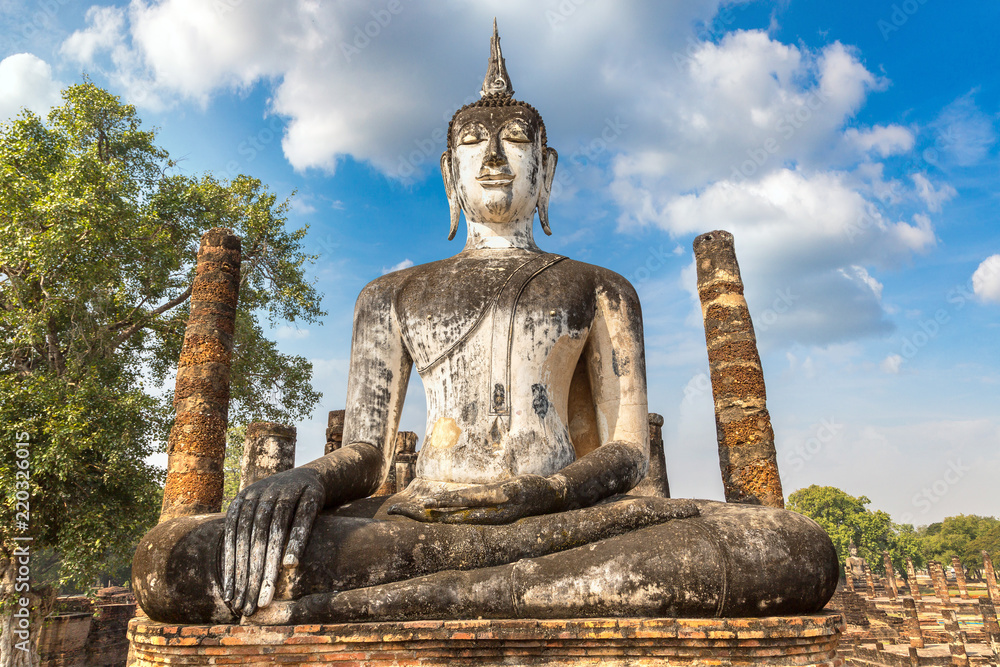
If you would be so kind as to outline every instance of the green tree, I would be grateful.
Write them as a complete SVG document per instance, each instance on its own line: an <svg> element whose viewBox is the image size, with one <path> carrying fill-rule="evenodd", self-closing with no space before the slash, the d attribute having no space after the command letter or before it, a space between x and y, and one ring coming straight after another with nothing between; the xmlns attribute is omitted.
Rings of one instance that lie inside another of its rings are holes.
<svg viewBox="0 0 1000 667"><path fill-rule="evenodd" d="M950 565L953 556L957 556L972 578L981 578L983 566L982 552L987 551L996 563L1000 557L1000 522L997 518L972 515L959 515L945 518L942 522L931 524L918 530L916 536L919 547L926 558L941 561L946 567Z"/></svg>
<svg viewBox="0 0 1000 667"><path fill-rule="evenodd" d="M0 128L0 420L5 425L0 446L0 597L9 603L15 584L14 537L31 537L31 551L51 550L61 561L53 584L86 587L102 571L128 564L136 541L157 519L163 473L145 461L162 447L172 421L171 395L157 389L172 383L186 322L197 248L201 233L212 227L228 227L243 239L243 259L232 378L231 424L260 419L289 422L306 417L320 397L310 386L311 366L306 359L282 354L265 335L261 322L315 322L322 314L317 293L303 271L316 258L301 249L306 229L285 230L287 202L280 203L258 180L241 175L231 182L177 174L167 152L155 144L155 132L143 128L135 108L87 81L62 91L63 104L53 109L45 120L27 110ZM10 649L10 617L0 615L0 654ZM30 504L28 527L19 524L18 501Z"/></svg>
<svg viewBox="0 0 1000 667"><path fill-rule="evenodd" d="M884 573L883 551L888 551L896 571L905 572L905 563L908 556L919 566L923 564L923 559L918 549L913 526L895 524L887 513L881 510L873 511L866 507L871 501L865 496L854 497L835 487L813 485L790 494L787 508L805 515L814 520L829 533L837 552L839 561L843 564L849 554L849 545L853 540L860 556L866 560L874 571Z"/></svg>

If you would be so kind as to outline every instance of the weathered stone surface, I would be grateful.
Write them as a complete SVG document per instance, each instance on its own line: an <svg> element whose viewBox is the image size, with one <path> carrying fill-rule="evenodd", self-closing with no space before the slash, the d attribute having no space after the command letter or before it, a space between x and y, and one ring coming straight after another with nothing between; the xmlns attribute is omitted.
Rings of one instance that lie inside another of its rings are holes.
<svg viewBox="0 0 1000 667"><path fill-rule="evenodd" d="M272 422L253 422L248 425L241 462L240 490L244 489L259 480L294 467L296 443L296 431L294 427Z"/></svg>
<svg viewBox="0 0 1000 667"><path fill-rule="evenodd" d="M630 495L653 497L670 498L670 492L665 460L664 443L662 435L663 417L655 413L649 413L648 418L650 446L650 457L647 475L630 493Z"/></svg>
<svg viewBox="0 0 1000 667"><path fill-rule="evenodd" d="M215 228L205 232L201 240L191 298L191 309L178 366L174 404L177 414L168 441L168 467L160 521L176 517L220 511L223 491L223 465L229 396L229 366L231 361L235 315L239 285L241 253L240 240L227 229Z"/></svg>
<svg viewBox="0 0 1000 667"><path fill-rule="evenodd" d="M960 558L956 556L952 556L952 565L956 578L956 582L960 592L960 597L963 599L970 599L968 588L965 576L965 570Z"/></svg>
<svg viewBox="0 0 1000 667"><path fill-rule="evenodd" d="M329 454L333 451L335 451L342 446L343 437L345 410L335 410L328 413L328 425L326 431L326 442L324 454Z"/></svg>
<svg viewBox="0 0 1000 667"><path fill-rule="evenodd" d="M720 461L726 500L731 502L783 507L784 503L769 415L766 409L766 391L752 322L743 293L743 286L735 253L732 234L719 230L699 235L693 243L704 319L715 410Z"/></svg>
<svg viewBox="0 0 1000 667"><path fill-rule="evenodd" d="M430 667L557 666L653 667L663 665L793 665L801 667L834 667L840 665L835 649L844 624L837 613L790 617L701 619L590 618L553 621L519 620L432 621L250 627L227 625L178 627L137 619L130 624L129 635L136 649L131 667L224 664L221 657L227 654L242 664L331 664L372 667L423 666Z"/></svg>
<svg viewBox="0 0 1000 667"><path fill-rule="evenodd" d="M985 550L981 552L984 564L984 577L986 581L989 599L995 604L1000 604L1000 592L994 567L990 554Z"/></svg>

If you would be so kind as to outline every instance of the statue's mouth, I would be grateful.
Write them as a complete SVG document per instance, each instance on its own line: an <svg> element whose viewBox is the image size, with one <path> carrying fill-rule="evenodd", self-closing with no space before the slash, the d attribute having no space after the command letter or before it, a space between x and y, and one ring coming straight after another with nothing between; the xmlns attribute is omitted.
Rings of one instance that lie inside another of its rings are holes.
<svg viewBox="0 0 1000 667"><path fill-rule="evenodd" d="M512 175L504 174L491 174L487 175L481 176L476 179L483 187L501 187L509 185L514 182L514 177Z"/></svg>

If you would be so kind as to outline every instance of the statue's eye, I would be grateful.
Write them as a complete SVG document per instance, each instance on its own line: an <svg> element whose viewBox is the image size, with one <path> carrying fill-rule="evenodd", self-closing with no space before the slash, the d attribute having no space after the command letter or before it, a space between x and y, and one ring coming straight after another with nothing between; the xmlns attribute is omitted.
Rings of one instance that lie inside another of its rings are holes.
<svg viewBox="0 0 1000 667"><path fill-rule="evenodd" d="M485 140L485 133L482 128L476 125L461 129L459 136L459 145L469 145L479 143Z"/></svg>
<svg viewBox="0 0 1000 667"><path fill-rule="evenodd" d="M520 123L512 123L504 127L502 137L504 140L516 143L530 143L532 140L526 127Z"/></svg>

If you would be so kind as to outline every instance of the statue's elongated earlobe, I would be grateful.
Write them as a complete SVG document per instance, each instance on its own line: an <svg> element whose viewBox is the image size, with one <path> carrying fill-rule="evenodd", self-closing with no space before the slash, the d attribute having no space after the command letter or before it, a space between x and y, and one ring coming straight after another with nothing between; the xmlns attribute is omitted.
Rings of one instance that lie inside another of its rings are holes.
<svg viewBox="0 0 1000 667"><path fill-rule="evenodd" d="M445 151L441 156L440 165L450 212L450 226L448 240L453 240L457 232L461 210L457 195L454 186L449 155L449 151Z"/></svg>
<svg viewBox="0 0 1000 667"><path fill-rule="evenodd" d="M554 180L555 169L558 159L558 155L555 149L547 147L544 149L543 162L542 187L539 196L537 208L541 226L546 235L553 235L549 225L548 212L548 208L551 191Z"/></svg>

